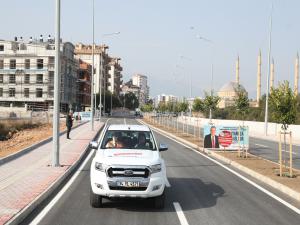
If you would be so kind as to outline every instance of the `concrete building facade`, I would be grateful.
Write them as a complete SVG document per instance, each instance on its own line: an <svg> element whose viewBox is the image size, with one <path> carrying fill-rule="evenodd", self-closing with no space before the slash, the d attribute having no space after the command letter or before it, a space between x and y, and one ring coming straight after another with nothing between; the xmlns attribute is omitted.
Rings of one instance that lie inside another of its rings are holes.
<svg viewBox="0 0 300 225"><path fill-rule="evenodd" d="M149 89L150 89L148 85L147 76L140 74L136 74L132 76L132 84L139 87L140 89L139 101L140 105L141 106L147 103L149 98Z"/></svg>
<svg viewBox="0 0 300 225"><path fill-rule="evenodd" d="M17 38L13 41L8 41L0 40L0 104L3 106L26 106L30 109L37 110L51 110L53 107L54 81L54 71L55 51L54 40L49 36L45 42L42 36L37 40L33 40L31 37L27 43L21 38ZM60 89L61 95L61 108L63 112L71 108L73 108L77 101L76 94L77 88L77 73L79 65L78 61L74 57L74 46L71 42L61 43L61 85Z"/></svg>
<svg viewBox="0 0 300 225"><path fill-rule="evenodd" d="M120 58L113 58L108 55L107 51L109 47L105 45L95 45L94 48L94 93L99 95L100 91L100 84L101 88L104 94L104 90L109 91L118 95L120 91L120 85L122 82L121 77L122 79L122 68L120 64ZM81 43L75 45L75 52L78 58L79 58L85 62L92 64L92 45L85 45Z"/></svg>

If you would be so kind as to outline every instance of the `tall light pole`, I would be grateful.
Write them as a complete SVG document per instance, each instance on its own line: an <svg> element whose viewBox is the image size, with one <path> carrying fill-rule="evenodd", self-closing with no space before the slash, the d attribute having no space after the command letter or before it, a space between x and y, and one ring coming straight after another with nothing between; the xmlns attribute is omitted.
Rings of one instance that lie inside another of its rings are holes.
<svg viewBox="0 0 300 225"><path fill-rule="evenodd" d="M272 2L271 11L270 19L269 36L269 41L268 58L268 68L267 81L266 94L265 111L265 134L267 137L268 131L268 109L269 91L270 74L271 60L271 53L272 29L272 20L273 8L273 4Z"/></svg>
<svg viewBox="0 0 300 225"><path fill-rule="evenodd" d="M213 74L214 72L213 61L212 59L211 72L211 89L210 94L212 98L213 95L213 78L214 74ZM208 42L212 45L212 55L213 53L213 46L214 42L211 40L199 35L196 35L196 39L197 38L203 41ZM209 117L211 123L212 117L212 110L210 107L209 112ZM212 56L213 58L213 55Z"/></svg>
<svg viewBox="0 0 300 225"><path fill-rule="evenodd" d="M94 128L94 0L92 0L92 71L91 88L91 129L93 132Z"/></svg>
<svg viewBox="0 0 300 225"><path fill-rule="evenodd" d="M53 104L54 108L53 115L53 145L52 166L54 167L58 167L60 163L59 162L59 130L60 108L60 7L61 3L60 0L56 0L56 10L55 25L56 23L55 30L55 66L54 87L54 99Z"/></svg>

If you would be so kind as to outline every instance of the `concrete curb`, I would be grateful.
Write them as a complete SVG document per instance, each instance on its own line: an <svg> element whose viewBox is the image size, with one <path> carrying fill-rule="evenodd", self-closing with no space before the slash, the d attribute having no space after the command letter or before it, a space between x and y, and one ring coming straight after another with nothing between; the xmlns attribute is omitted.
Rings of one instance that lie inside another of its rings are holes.
<svg viewBox="0 0 300 225"><path fill-rule="evenodd" d="M0 166L15 159L19 158L19 157L24 155L49 142L52 141L52 136L41 141L23 149L17 152L11 154L5 157L1 158L0 159ZM75 129L88 122L83 122L79 124L77 124L71 129ZM60 133L60 136L64 135L67 131L65 130Z"/></svg>
<svg viewBox="0 0 300 225"><path fill-rule="evenodd" d="M17 225L19 224L27 217L47 199L54 193L59 189L59 188L66 180L76 169L82 161L83 161L87 154L89 149L89 145L88 144L86 148L82 153L77 161L59 178L53 183L42 193L38 196L28 205L6 223L6 225ZM93 139L94 140L99 136L105 125L104 123L96 134Z"/></svg>
<svg viewBox="0 0 300 225"><path fill-rule="evenodd" d="M238 163L219 155L212 151L207 149L201 148L198 146L190 142L185 140L165 131L151 125L143 121L139 120L139 122L146 124L150 127L158 130L162 133L163 133L167 136L171 137L189 146L210 156L223 162L224 163L228 164L241 171L262 182L272 187L281 192L298 201L300 201L300 193L276 181L275 181L268 177L258 173Z"/></svg>

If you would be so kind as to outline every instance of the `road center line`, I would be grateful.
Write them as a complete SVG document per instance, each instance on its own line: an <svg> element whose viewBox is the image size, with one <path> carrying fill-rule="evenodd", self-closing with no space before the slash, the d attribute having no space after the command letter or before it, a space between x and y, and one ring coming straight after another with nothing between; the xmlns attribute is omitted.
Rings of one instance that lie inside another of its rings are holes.
<svg viewBox="0 0 300 225"><path fill-rule="evenodd" d="M174 207L176 211L178 217L181 225L189 225L185 216L179 203L177 202L173 202Z"/></svg>
<svg viewBox="0 0 300 225"><path fill-rule="evenodd" d="M260 144L254 144L257 146L261 147L268 148L268 146Z"/></svg>
<svg viewBox="0 0 300 225"><path fill-rule="evenodd" d="M209 160L222 167L226 170L230 172L240 178L258 189L274 199L281 203L295 212L300 215L300 209L299 209L286 201L279 197L273 193L264 188L253 181L249 179L237 172L224 165L220 162L204 154L185 144L165 134L156 128L150 125L147 125L150 127L158 133L179 144L191 150L200 155L201 155ZM144 124L146 124L142 121L138 121L140 122Z"/></svg>

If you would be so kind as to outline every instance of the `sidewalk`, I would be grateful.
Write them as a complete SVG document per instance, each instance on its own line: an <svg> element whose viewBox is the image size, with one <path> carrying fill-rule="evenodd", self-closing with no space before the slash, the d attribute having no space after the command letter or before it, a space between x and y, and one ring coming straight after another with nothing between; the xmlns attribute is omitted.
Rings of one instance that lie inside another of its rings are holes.
<svg viewBox="0 0 300 225"><path fill-rule="evenodd" d="M89 122L79 127L72 130L70 135L71 140L66 139L66 135L60 136L60 161L61 167L51 167L52 147L52 141L43 145L23 156L0 166L0 224L4 224L8 221L47 189L51 184L62 176L81 156L85 151L89 143L95 136L104 123L95 122L95 130L91 131Z"/></svg>

